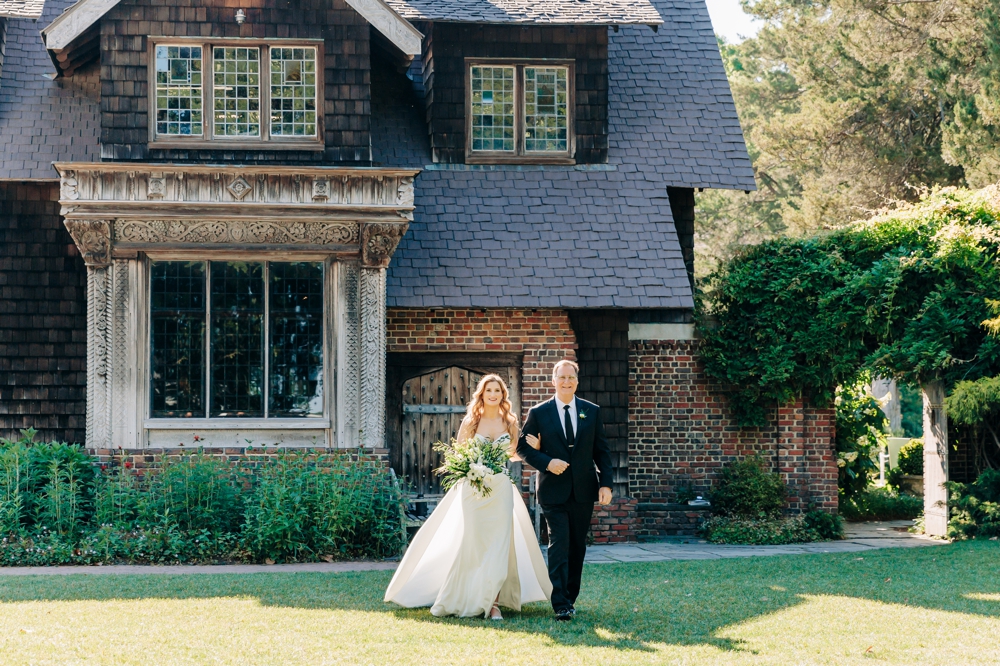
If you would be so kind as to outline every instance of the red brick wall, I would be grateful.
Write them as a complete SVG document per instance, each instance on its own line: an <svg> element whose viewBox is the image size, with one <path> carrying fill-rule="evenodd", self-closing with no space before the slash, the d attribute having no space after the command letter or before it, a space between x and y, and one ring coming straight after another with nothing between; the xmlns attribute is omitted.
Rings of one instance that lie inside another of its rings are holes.
<svg viewBox="0 0 1000 666"><path fill-rule="evenodd" d="M162 459L167 458L173 461L198 453L215 458L223 458L245 470L249 470L285 452L289 452L289 448L267 447L200 447L197 442L189 446L166 448L153 448L141 450L101 449L87 448L88 453L94 456L102 467L124 465L140 476L149 471L155 472L159 467ZM361 459L388 466L388 451L384 449L365 449L360 454ZM310 454L321 455L330 454L338 456L348 456L352 459L358 459L359 450L327 449L308 449ZM295 448L291 452L300 453L306 450Z"/></svg>
<svg viewBox="0 0 1000 666"><path fill-rule="evenodd" d="M697 341L634 341L630 346L629 375L630 400L629 415L630 495L637 499L638 535L692 532L704 514L668 504L676 503L679 491L688 490L698 494L708 494L724 464L756 452L788 482L790 497L789 510L798 513L812 504L829 511L837 511L837 472L833 450L834 410L803 407L801 402L778 410L773 426L761 429L741 429L729 415L725 396L719 385L706 375L698 358Z"/></svg>
<svg viewBox="0 0 1000 666"><path fill-rule="evenodd" d="M622 497L614 499L608 506L595 506L595 511L592 519L591 528L594 543L608 543L636 541L637 514L636 510L637 502L634 498Z"/></svg>
<svg viewBox="0 0 1000 666"><path fill-rule="evenodd" d="M774 425L763 429L740 429L730 417L724 392L705 373L698 359L697 341L633 341L629 349L629 462L628 497L617 497L614 506L594 512L594 542L624 541L650 535L693 532L706 512L673 505L681 489L707 495L724 464L755 452L783 475L791 495L789 510L797 513L812 504L836 512L836 469L833 452L833 410L792 405L777 411ZM526 409L551 395L550 372L556 360L576 356L577 340L566 312L559 310L431 310L389 309L387 338L389 352L467 351L523 352L522 407Z"/></svg>
<svg viewBox="0 0 1000 666"><path fill-rule="evenodd" d="M459 309L437 310L411 309L389 309L387 315L387 352L469 351L492 352L515 352L524 354L522 373L522 420L530 407L552 396L551 378L553 365L560 359L576 357L576 338L566 312L562 310L498 310Z"/></svg>

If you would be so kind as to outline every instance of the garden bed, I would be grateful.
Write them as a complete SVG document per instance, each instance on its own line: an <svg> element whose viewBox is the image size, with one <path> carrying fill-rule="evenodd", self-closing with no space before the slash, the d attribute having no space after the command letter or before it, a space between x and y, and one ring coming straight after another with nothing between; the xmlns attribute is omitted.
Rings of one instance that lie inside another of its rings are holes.
<svg viewBox="0 0 1000 666"><path fill-rule="evenodd" d="M139 471L125 454L100 463L76 445L33 443L30 430L20 442L0 441L0 566L19 566L113 563L273 563L375 558L397 555L405 543L401 492L382 465L352 451L285 451L253 461L252 467L198 451L178 456L162 456Z"/></svg>

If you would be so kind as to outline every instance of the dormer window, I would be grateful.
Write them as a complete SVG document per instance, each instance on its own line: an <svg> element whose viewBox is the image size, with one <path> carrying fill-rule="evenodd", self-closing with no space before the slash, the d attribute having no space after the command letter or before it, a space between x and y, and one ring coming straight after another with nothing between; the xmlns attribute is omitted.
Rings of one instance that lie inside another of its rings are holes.
<svg viewBox="0 0 1000 666"><path fill-rule="evenodd" d="M151 147L174 148L194 147L217 148L217 144L227 143L252 148L300 148L308 147L322 149L322 116L319 107L322 96L322 66L318 44L285 42L255 43L251 40L195 43L167 39L153 44L153 83L151 93L154 119L151 125Z"/></svg>
<svg viewBox="0 0 1000 666"><path fill-rule="evenodd" d="M573 111L573 61L520 62L467 59L467 125L466 162L473 163L572 163L574 154Z"/></svg>

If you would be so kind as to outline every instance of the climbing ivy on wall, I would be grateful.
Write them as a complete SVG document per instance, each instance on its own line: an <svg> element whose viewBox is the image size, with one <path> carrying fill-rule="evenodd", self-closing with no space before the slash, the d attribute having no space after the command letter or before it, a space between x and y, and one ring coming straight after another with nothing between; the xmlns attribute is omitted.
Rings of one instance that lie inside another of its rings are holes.
<svg viewBox="0 0 1000 666"><path fill-rule="evenodd" d="M918 203L904 204L838 230L806 238L781 238L748 248L707 277L699 302L699 323L707 372L730 386L733 411L743 425L765 425L768 405L787 402L800 394L815 405L830 404L838 385L854 383L862 370L917 383L940 380L947 384L1000 373L1000 340L995 335L1000 312L1000 188L994 186L976 191L948 188L927 193Z"/></svg>

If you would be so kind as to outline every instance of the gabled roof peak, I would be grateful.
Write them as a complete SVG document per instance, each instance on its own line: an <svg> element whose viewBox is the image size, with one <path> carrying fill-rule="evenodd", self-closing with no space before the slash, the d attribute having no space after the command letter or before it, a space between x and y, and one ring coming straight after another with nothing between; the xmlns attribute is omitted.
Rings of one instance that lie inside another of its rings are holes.
<svg viewBox="0 0 1000 666"><path fill-rule="evenodd" d="M66 48L122 0L79 0L42 31L46 47L51 52L58 52ZM406 55L420 55L422 34L382 0L344 0L348 4ZM20 0L24 3L36 3L41 7L43 0ZM1 6L7 0L0 0Z"/></svg>

